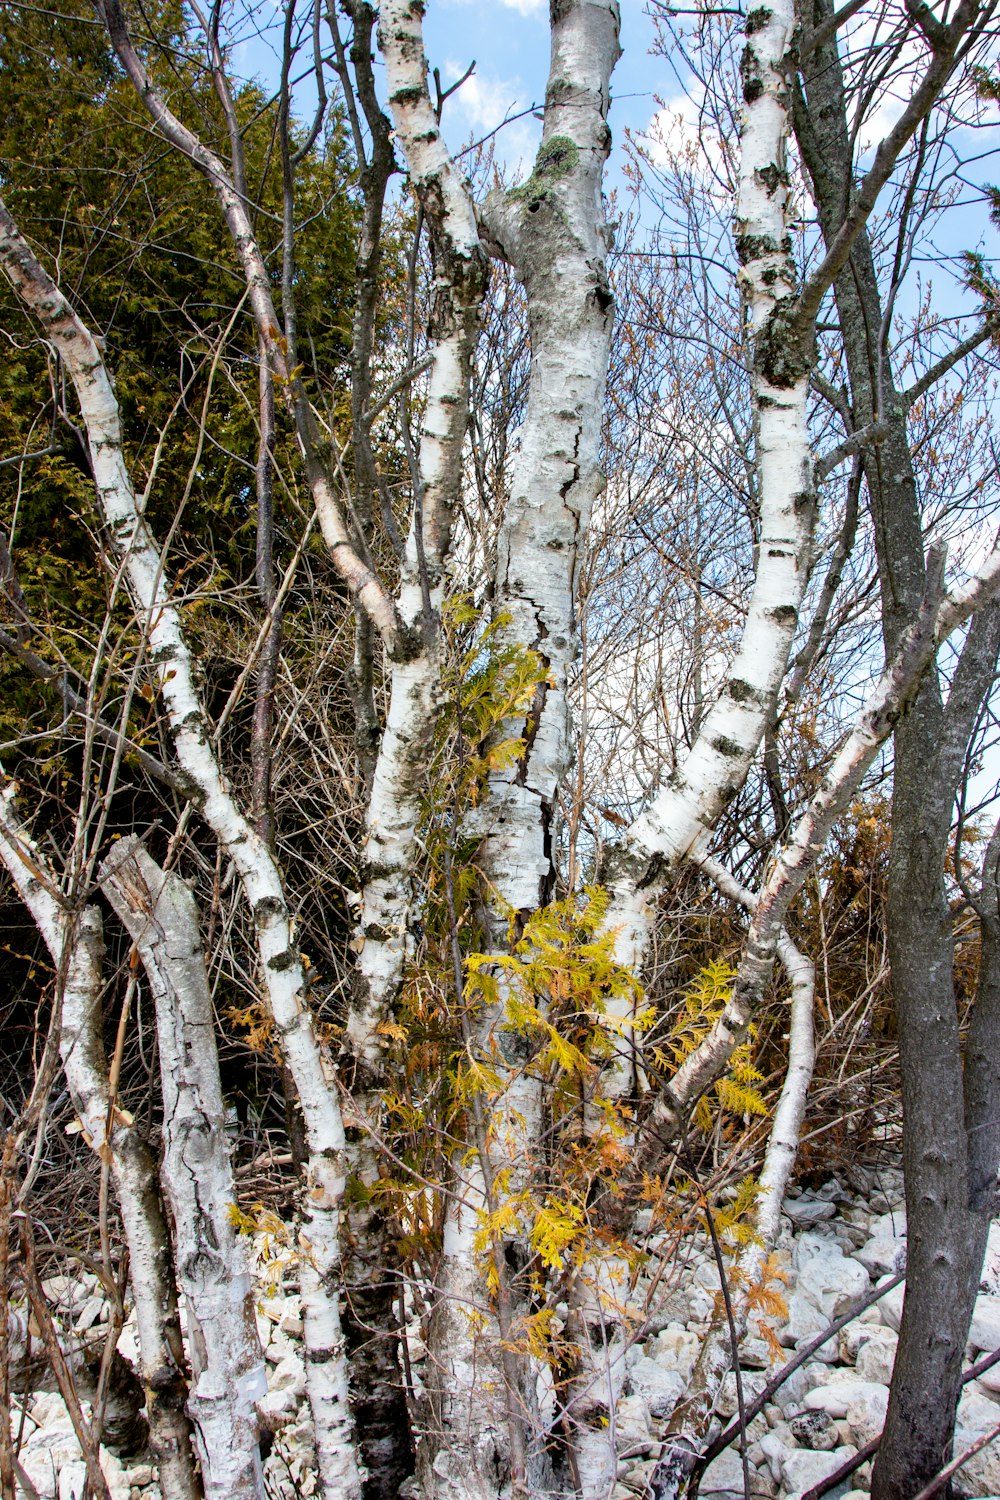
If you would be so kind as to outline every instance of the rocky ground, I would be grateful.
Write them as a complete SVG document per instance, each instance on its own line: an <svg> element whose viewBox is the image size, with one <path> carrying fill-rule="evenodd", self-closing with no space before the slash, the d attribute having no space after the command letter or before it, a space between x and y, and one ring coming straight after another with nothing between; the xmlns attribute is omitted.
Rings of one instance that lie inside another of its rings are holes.
<svg viewBox="0 0 1000 1500"><path fill-rule="evenodd" d="M741 1353L745 1401L759 1395L779 1362L775 1338L789 1357L877 1284L905 1266L906 1230L900 1173L888 1170L859 1191L832 1178L815 1192L798 1192L786 1199L779 1253L787 1315L769 1315L770 1336L753 1317ZM760 1496L796 1500L881 1431L904 1294L901 1284L852 1320L793 1375L748 1427L750 1489ZM714 1261L704 1246L695 1246L658 1305L658 1329L627 1354L627 1381L617 1417L622 1457L615 1500L632 1500L644 1492L668 1418L688 1381L714 1309L719 1284ZM267 1361L269 1392L263 1407L276 1436L265 1466L269 1492L277 1500L310 1496L315 1486L300 1337L302 1331L292 1258L274 1254L273 1236L255 1240L259 1284L258 1326ZM41 1500L80 1500L85 1472L68 1414L58 1395L44 1390L26 1399L14 1420L21 1428L19 1462ZM991 1234L968 1350L969 1359L1000 1347L1000 1223ZM46 1291L61 1313L63 1327L79 1335L99 1326L108 1315L95 1278L84 1276L71 1283L63 1277L46 1284ZM959 1410L958 1449L1000 1423L1000 1364L966 1387ZM159 1500L154 1471L146 1461L124 1463L102 1449L102 1462L114 1500ZM956 1475L956 1489L969 1497L1000 1496L1000 1444L990 1444ZM702 1496L742 1496L744 1487L741 1458L735 1446L711 1463L700 1486ZM832 1494L852 1500L867 1492L871 1471L866 1464ZM729 1375L716 1406L720 1418L729 1419L737 1409L735 1378ZM118 1347L130 1361L136 1356L134 1327L127 1323ZM422 1348L415 1328L410 1355L418 1380Z"/></svg>

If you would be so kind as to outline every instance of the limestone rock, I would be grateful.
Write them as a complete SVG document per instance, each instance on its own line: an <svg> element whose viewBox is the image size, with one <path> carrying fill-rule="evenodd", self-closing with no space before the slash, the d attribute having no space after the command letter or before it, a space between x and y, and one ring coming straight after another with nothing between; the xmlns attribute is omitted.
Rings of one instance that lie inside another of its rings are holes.
<svg viewBox="0 0 1000 1500"><path fill-rule="evenodd" d="M870 1398L876 1401L886 1397L886 1388L878 1383L858 1379L850 1372L844 1372L843 1378L833 1379L823 1386L814 1388L806 1393L803 1404L808 1410L824 1410L834 1419L846 1417L849 1408Z"/></svg>
<svg viewBox="0 0 1000 1500"><path fill-rule="evenodd" d="M859 1349L856 1360L856 1373L860 1379L886 1385L890 1383L898 1342L898 1335L887 1329L881 1329L877 1336L864 1342Z"/></svg>
<svg viewBox="0 0 1000 1500"><path fill-rule="evenodd" d="M967 1496L980 1497L1000 1495L1000 1454L997 1442L992 1442L972 1458L955 1476L954 1489ZM958 1406L955 1440L956 1453L968 1447L997 1424L998 1416L996 1403L973 1389L963 1393Z"/></svg>
<svg viewBox="0 0 1000 1500"><path fill-rule="evenodd" d="M664 1369L661 1364L641 1354L632 1364L629 1371L629 1378L632 1393L642 1395L652 1416L660 1421L670 1416L671 1412L685 1390L686 1382L676 1370Z"/></svg>
<svg viewBox="0 0 1000 1500"><path fill-rule="evenodd" d="M985 1352L993 1352L1000 1347L1000 1299L987 1294L980 1294L976 1299L969 1335L969 1342L978 1350Z"/></svg>
<svg viewBox="0 0 1000 1500"><path fill-rule="evenodd" d="M787 1493L787 1500L796 1500L812 1487L828 1477L848 1459L855 1456L857 1450L851 1446L843 1446L824 1452L801 1450L788 1454L782 1465L782 1480ZM831 1494L833 1500L839 1500L835 1489Z"/></svg>
<svg viewBox="0 0 1000 1500"><path fill-rule="evenodd" d="M836 1211L834 1203L804 1195L797 1198L786 1198L781 1209L796 1227L804 1227L826 1220L832 1219Z"/></svg>
<svg viewBox="0 0 1000 1500"><path fill-rule="evenodd" d="M724 1378L715 1403L716 1412L727 1419L736 1416L738 1409L738 1400L735 1373L730 1371ZM767 1376L762 1373L747 1371L740 1372L745 1406L750 1405L761 1393L767 1383Z"/></svg>
<svg viewBox="0 0 1000 1500"><path fill-rule="evenodd" d="M679 1324L672 1324L646 1343L645 1350L665 1370L676 1372L685 1383L689 1380L698 1356L700 1344L697 1337Z"/></svg>
<svg viewBox="0 0 1000 1500"><path fill-rule="evenodd" d="M888 1400L888 1387L876 1386L870 1391L854 1400L848 1407L846 1415L848 1424L856 1442L862 1447L880 1435L884 1426Z"/></svg>
<svg viewBox="0 0 1000 1500"><path fill-rule="evenodd" d="M868 1291L869 1281L867 1273L858 1262L844 1254L840 1245L812 1231L801 1235L796 1246L795 1259L798 1276L798 1287L829 1320L834 1316L837 1303L841 1298L856 1299Z"/></svg>
<svg viewBox="0 0 1000 1500"><path fill-rule="evenodd" d="M874 1305L879 1308L883 1324L898 1334L900 1327L903 1303L905 1295L905 1282L901 1282L889 1291Z"/></svg>

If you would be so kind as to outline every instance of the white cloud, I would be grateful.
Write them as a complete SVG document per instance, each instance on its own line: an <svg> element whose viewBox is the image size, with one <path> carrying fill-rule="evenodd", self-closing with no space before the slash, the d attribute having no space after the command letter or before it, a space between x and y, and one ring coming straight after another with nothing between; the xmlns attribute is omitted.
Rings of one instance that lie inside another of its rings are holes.
<svg viewBox="0 0 1000 1500"><path fill-rule="evenodd" d="M455 104L463 111L470 127L484 132L495 128L508 116L516 113L525 106L522 101L523 95L519 79L491 78L477 71L468 78L453 98ZM449 59L444 65L443 72L446 83L451 84L457 81L465 71L465 67Z"/></svg>
<svg viewBox="0 0 1000 1500"><path fill-rule="evenodd" d="M644 134L643 141L655 165L667 169L681 166L714 184L726 178L724 145L716 124L701 107L698 97L692 92L680 92L655 111Z"/></svg>
<svg viewBox="0 0 1000 1500"><path fill-rule="evenodd" d="M462 118L463 128L469 134L480 137L498 129L507 120L513 121L499 131L496 141L497 158L518 175L529 169L535 155L539 127L531 117L514 120L531 103L520 78L509 79L490 76L477 70L461 87L449 102L449 110L454 108ZM465 67L449 59L442 70L446 84L454 83L465 72Z"/></svg>

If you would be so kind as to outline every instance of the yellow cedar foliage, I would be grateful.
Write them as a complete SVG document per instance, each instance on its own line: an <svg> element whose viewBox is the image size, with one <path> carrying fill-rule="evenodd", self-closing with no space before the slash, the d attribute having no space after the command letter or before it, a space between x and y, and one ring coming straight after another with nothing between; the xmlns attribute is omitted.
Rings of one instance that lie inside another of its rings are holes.
<svg viewBox="0 0 1000 1500"><path fill-rule="evenodd" d="M676 1071L699 1046L718 1020L729 998L737 971L725 960L711 960L699 972L683 993L680 1013L665 1044L651 1049L650 1060L668 1073ZM758 1086L764 1082L764 1076L754 1065L752 1037L756 1034L751 1027L751 1039L737 1047L732 1055L728 1075L716 1081L713 1090L720 1111L747 1119L751 1116L765 1116L770 1112ZM693 1112L693 1124L706 1133L713 1128L715 1117L709 1096L702 1096Z"/></svg>
<svg viewBox="0 0 1000 1500"><path fill-rule="evenodd" d="M614 1053L614 1037L621 1028L608 1013L608 1001L625 1001L630 1012L629 1027L641 1031L653 1024L653 1009L641 1005L642 989L632 973L614 959L614 933L600 931L608 904L609 894L600 887L588 886L580 895L552 903L531 914L510 954L467 954L465 999L472 1005L482 1003L503 1008L505 1029L536 1039L540 1045L532 1065L534 1071L552 1078L560 1073L587 1076Z"/></svg>

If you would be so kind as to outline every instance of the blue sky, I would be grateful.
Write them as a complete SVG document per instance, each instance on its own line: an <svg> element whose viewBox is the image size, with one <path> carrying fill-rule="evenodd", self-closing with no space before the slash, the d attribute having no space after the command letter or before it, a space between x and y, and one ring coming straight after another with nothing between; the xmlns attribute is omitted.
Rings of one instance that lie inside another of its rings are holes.
<svg viewBox="0 0 1000 1500"><path fill-rule="evenodd" d="M445 135L453 151L497 128L504 119L543 101L549 60L549 0L427 0L425 47L431 69L438 67L445 87L462 77L471 62L475 61L475 73L448 102L444 119ZM642 132L656 112L655 94L676 98L680 88L663 59L649 56L654 30L644 0L621 0L623 56L612 80L614 100L610 119L615 142L608 184L616 183L616 165L626 126ZM243 0L242 39L235 7L235 65L244 76L256 76L273 88L279 75L281 0ZM505 126L496 138L497 157L516 175L531 168L541 125L529 115ZM316 94L307 76L296 91L296 112L303 118L311 112ZM300 68L307 71L308 45L299 55Z"/></svg>
<svg viewBox="0 0 1000 1500"><path fill-rule="evenodd" d="M447 106L443 124L450 144L457 148L472 135L481 135L495 128L507 116L543 100L549 59L549 0L429 0L425 21L426 50L431 67L438 66L445 85L461 77L471 61L476 61L476 72ZM654 31L643 0L622 0L622 56L612 81L614 100L611 119L616 149L622 144L625 126L644 130L656 110L655 94L673 94L677 87L662 59L648 55ZM506 126L497 139L498 154L513 168L528 164L533 157L540 126L530 117Z"/></svg>

